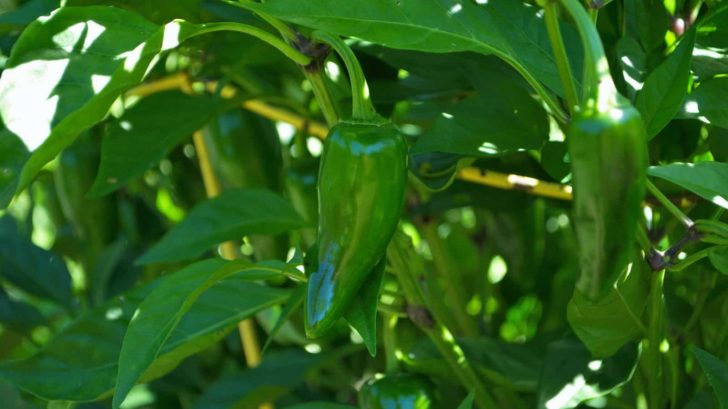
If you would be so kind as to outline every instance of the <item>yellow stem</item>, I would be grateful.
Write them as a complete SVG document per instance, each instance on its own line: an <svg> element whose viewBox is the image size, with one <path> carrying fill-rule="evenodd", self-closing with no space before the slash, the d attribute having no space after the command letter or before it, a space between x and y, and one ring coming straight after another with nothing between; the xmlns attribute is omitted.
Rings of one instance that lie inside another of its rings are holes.
<svg viewBox="0 0 728 409"><path fill-rule="evenodd" d="M193 135L193 140L197 153L202 176L207 196L211 198L219 195L222 190L221 184L214 173L207 148L204 142L202 131L196 131ZM256 334L253 320L249 318L238 323L238 328L247 365L251 368L258 366L262 360L261 352L261 348ZM237 258L238 254L235 245L231 240L220 245L223 258L230 260ZM259 406L259 409L274 409L271 403L265 403ZM188 90L185 84L182 89Z"/></svg>
<svg viewBox="0 0 728 409"><path fill-rule="evenodd" d="M507 174L471 167L466 167L458 172L458 178L469 182L505 190L520 190L529 194L561 200L572 200L572 186L542 181L534 178L513 174ZM328 132L328 127L320 122L309 120L287 110L275 107L259 100L247 100L242 103L243 108L274 121L278 121L288 123L300 131L304 131L313 136L324 139ZM179 88L190 88L184 74L176 74L151 83L143 84L130 91L129 95L144 96L157 92ZM225 86L219 93L225 99L233 98L236 94L236 89L231 86ZM209 92L216 92L218 84L214 82L207 82L206 87Z"/></svg>

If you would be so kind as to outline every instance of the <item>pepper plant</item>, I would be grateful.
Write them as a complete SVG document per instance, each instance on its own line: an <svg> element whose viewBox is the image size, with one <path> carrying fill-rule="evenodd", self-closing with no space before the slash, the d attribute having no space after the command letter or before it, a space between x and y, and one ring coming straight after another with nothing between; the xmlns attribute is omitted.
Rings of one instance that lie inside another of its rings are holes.
<svg viewBox="0 0 728 409"><path fill-rule="evenodd" d="M0 0L0 377L0 408L252 408L391 409L728 408L728 171L728 4L720 0L486 0L306 0Z"/></svg>

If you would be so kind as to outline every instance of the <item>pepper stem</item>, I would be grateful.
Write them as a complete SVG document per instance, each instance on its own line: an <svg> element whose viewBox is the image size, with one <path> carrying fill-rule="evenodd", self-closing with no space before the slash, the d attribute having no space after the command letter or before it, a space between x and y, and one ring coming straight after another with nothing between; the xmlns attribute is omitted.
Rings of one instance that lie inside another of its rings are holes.
<svg viewBox="0 0 728 409"><path fill-rule="evenodd" d="M574 21L581 38L585 53L585 62L582 99L587 106L594 105L601 111L606 109L610 104L614 104L617 95L616 88L611 77L607 60L598 32L591 17L577 0L560 0L565 10L570 14Z"/></svg>
<svg viewBox="0 0 728 409"><path fill-rule="evenodd" d="M372 118L376 115L368 95L368 89L363 71L356 57L350 47L339 37L323 31L315 31L312 35L312 39L323 42L331 46L342 59L346 67L351 85L352 99L352 118L362 120L367 120Z"/></svg>

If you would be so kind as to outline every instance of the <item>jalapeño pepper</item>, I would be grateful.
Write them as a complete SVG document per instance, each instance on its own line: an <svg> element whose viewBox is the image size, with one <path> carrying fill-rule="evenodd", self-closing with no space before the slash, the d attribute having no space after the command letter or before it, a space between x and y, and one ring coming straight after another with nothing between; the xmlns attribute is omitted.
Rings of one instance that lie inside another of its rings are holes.
<svg viewBox="0 0 728 409"><path fill-rule="evenodd" d="M434 398L432 393L433 387L427 379L419 376L405 373L393 373L378 379L373 379L367 382L362 388L359 393L359 404L362 409L429 409L433 407Z"/></svg>
<svg viewBox="0 0 728 409"><path fill-rule="evenodd" d="M385 255L387 246L396 229L404 202L404 196L407 177L407 146L403 137L391 122L377 116L364 92L366 86L363 73L351 50L337 37L315 31L314 36L330 44L340 55L345 62L352 86L352 119L340 121L332 127L325 142L319 170L318 185L319 210L318 227L318 268L308 276L304 321L307 335L312 338L324 335L349 308L355 295Z"/></svg>
<svg viewBox="0 0 728 409"><path fill-rule="evenodd" d="M396 228L404 201L404 189L407 178L407 148L403 138L391 123L385 122L378 124L347 122L341 122L331 130L325 142L319 175L319 219L318 240L319 246L318 269L309 276L306 309L306 326L308 335L315 338L327 331L346 310L352 298L358 291L370 272L384 255L387 246Z"/></svg>

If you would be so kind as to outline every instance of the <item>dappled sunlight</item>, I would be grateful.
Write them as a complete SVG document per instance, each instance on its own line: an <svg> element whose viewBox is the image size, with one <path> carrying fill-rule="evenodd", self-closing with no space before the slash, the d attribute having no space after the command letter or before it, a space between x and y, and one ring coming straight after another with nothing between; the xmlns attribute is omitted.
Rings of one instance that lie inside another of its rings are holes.
<svg viewBox="0 0 728 409"><path fill-rule="evenodd" d="M447 11L447 15L450 16L454 15L460 12L463 8L462 4L458 3L456 3Z"/></svg>
<svg viewBox="0 0 728 409"><path fill-rule="evenodd" d="M581 401L577 396L585 394L585 388L587 393L597 395L598 393L597 389L587 384L585 378L582 374L578 374L574 378L571 383L567 384L553 397L547 401L545 405L547 409L559 409L565 407L573 407L575 402L577 403Z"/></svg>
<svg viewBox="0 0 728 409"><path fill-rule="evenodd" d="M174 21L164 26L162 46L160 51L164 51L172 49L179 45L180 39L181 25L179 21Z"/></svg>
<svg viewBox="0 0 728 409"><path fill-rule="evenodd" d="M479 152L486 154L493 155L498 153L499 152L498 148L495 144L488 142L484 142L478 149Z"/></svg>

